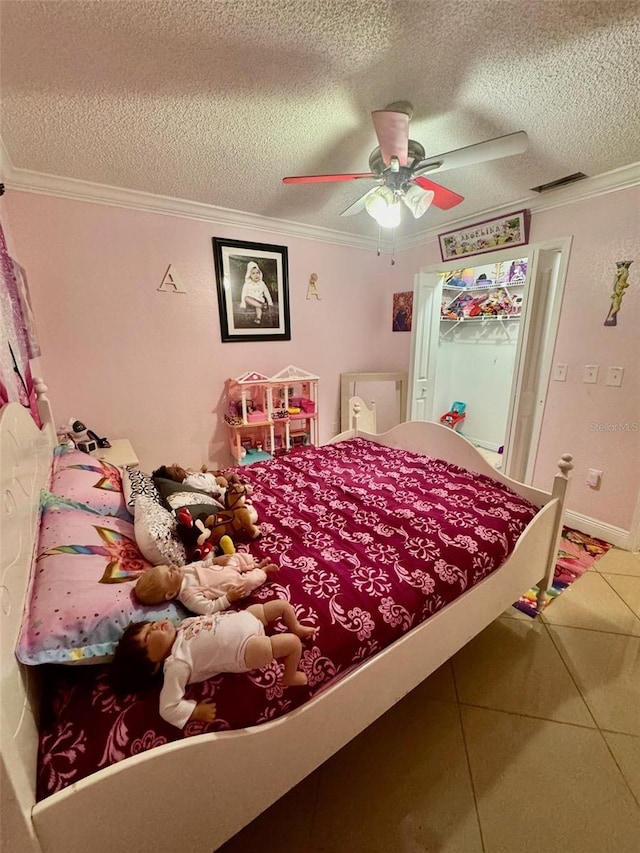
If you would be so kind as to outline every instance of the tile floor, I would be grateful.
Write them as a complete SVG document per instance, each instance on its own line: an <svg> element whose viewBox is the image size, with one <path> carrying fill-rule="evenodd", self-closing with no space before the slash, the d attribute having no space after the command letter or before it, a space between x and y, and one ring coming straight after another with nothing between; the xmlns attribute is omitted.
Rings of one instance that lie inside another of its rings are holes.
<svg viewBox="0 0 640 853"><path fill-rule="evenodd" d="M471 853L638 853L640 849L640 556L613 549L546 609L542 619L534 620L511 608L386 714L222 847L217 853Z"/></svg>

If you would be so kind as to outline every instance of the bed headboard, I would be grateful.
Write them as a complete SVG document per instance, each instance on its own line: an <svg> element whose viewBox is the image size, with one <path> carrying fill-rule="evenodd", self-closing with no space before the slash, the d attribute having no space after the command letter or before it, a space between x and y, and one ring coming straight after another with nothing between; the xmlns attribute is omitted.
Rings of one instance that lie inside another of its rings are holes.
<svg viewBox="0 0 640 853"><path fill-rule="evenodd" d="M38 530L40 490L48 486L55 435L52 425L48 423L40 430L32 418L29 410L12 401L0 410L0 543L0 749L2 764L3 843L7 843L7 849L34 850L30 814L35 798L36 765L38 734L35 713L37 709L37 668L22 667L17 661L14 651L21 624L25 598L28 590L31 566Z"/></svg>

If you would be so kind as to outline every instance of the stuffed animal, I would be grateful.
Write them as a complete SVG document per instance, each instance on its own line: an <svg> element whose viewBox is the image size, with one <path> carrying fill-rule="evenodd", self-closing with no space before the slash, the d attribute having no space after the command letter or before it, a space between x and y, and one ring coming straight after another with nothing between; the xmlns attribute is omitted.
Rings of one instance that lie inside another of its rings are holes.
<svg viewBox="0 0 640 853"><path fill-rule="evenodd" d="M230 484L225 491L225 509L211 514L206 519L204 523L207 528L212 531L213 537L216 542L225 534L230 536L237 533L246 532L251 539L257 539L261 535L259 527L255 523L254 519L257 519L257 514L254 508L245 505L246 487L239 482Z"/></svg>
<svg viewBox="0 0 640 853"><path fill-rule="evenodd" d="M183 507L176 512L177 532L185 546L188 563L202 560L213 551L217 554L234 554L236 549L230 536L222 535L215 543L213 532L205 526L205 520L206 514L200 512L195 518L188 507Z"/></svg>
<svg viewBox="0 0 640 853"><path fill-rule="evenodd" d="M182 507L176 514L178 534L185 547L188 563L203 560L215 547L211 537L211 531L205 527L202 513L194 518L188 507Z"/></svg>

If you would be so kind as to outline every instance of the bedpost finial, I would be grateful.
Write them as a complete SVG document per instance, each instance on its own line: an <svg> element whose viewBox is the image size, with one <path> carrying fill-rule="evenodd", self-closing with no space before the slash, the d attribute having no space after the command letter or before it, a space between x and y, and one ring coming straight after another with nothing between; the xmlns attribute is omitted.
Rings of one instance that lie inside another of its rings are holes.
<svg viewBox="0 0 640 853"><path fill-rule="evenodd" d="M557 464L557 465L560 470L561 474L566 477L573 468L574 466L572 460L573 458L571 454L562 454L560 459Z"/></svg>
<svg viewBox="0 0 640 853"><path fill-rule="evenodd" d="M34 388L36 392L38 398L45 399L48 392L48 387L45 383L42 377L34 376L33 379Z"/></svg>

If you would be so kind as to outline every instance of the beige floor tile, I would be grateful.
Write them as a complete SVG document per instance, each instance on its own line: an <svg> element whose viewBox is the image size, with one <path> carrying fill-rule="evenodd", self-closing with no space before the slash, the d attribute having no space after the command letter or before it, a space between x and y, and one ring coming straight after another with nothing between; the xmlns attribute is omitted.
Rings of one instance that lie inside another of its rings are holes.
<svg viewBox="0 0 640 853"><path fill-rule="evenodd" d="M531 619L526 622L509 618L499 618L453 657L453 669L460 702L505 711L524 714L593 727L594 722L570 675L548 634L544 625Z"/></svg>
<svg viewBox="0 0 640 853"><path fill-rule="evenodd" d="M640 618L640 577L610 574L602 574L602 576L635 614Z"/></svg>
<svg viewBox="0 0 640 853"><path fill-rule="evenodd" d="M595 562L594 566L597 571L609 574L622 574L640 577L640 553L633 553L612 547L608 552Z"/></svg>
<svg viewBox="0 0 640 853"><path fill-rule="evenodd" d="M640 805L640 737L630 735L608 732L603 732L604 737L610 748L618 765L637 800Z"/></svg>
<svg viewBox="0 0 640 853"><path fill-rule="evenodd" d="M579 689L600 728L623 733L640 735L640 639L636 637L550 625L548 629L563 659L575 679Z"/></svg>
<svg viewBox="0 0 640 853"><path fill-rule="evenodd" d="M543 720L539 720L475 708L462 708L462 717L486 853L539 853L546 850L555 853L637 853L640 834L640 812L599 731Z"/></svg>
<svg viewBox="0 0 640 853"><path fill-rule="evenodd" d="M315 853L310 846L309 841L311 823L316 799L319 771L315 771L222 846L216 849L215 853L280 853L284 850L291 851L305 851L305 853Z"/></svg>
<svg viewBox="0 0 640 853"><path fill-rule="evenodd" d="M425 698L444 701L456 702L457 700L451 662L447 661L420 685L420 692Z"/></svg>
<svg viewBox="0 0 640 853"><path fill-rule="evenodd" d="M534 621L534 617L529 616L518 609L512 606L511 606L501 614L502 617L507 618L511 618L520 620L524 622L530 622Z"/></svg>
<svg viewBox="0 0 640 853"><path fill-rule="evenodd" d="M548 624L560 625L640 636L640 619L624 602L599 572L590 572L580 577L545 609L542 618ZM637 580L640 595L640 578L631 580Z"/></svg>
<svg viewBox="0 0 640 853"><path fill-rule="evenodd" d="M480 853L482 846L457 707L454 703L430 701L424 697L425 686L421 685L323 766L311 839L312 847L324 853L422 853L428 851L447 853Z"/></svg>

